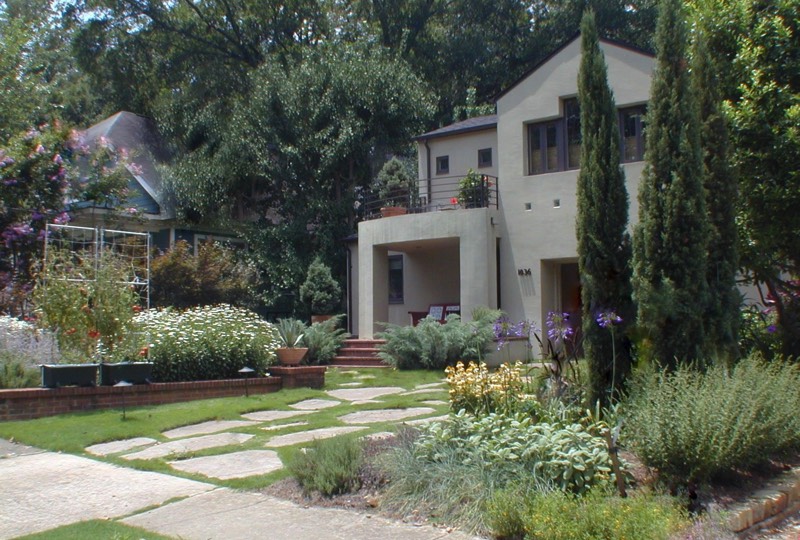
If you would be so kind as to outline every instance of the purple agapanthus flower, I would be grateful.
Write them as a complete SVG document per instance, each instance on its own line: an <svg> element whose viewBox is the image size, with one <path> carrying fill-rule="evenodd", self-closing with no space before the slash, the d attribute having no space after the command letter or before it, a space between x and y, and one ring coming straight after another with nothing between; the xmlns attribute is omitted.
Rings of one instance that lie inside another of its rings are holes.
<svg viewBox="0 0 800 540"><path fill-rule="evenodd" d="M547 335L550 340L556 342L568 340L574 333L574 329L569 322L569 313L549 312L546 319Z"/></svg>
<svg viewBox="0 0 800 540"><path fill-rule="evenodd" d="M770 333L774 333L777 331L777 327L773 324L768 325L766 331Z"/></svg>
<svg viewBox="0 0 800 540"><path fill-rule="evenodd" d="M597 317L596 316L596 321L600 327L605 328L609 328L617 324L621 323L623 319L613 310L607 311L601 311Z"/></svg>

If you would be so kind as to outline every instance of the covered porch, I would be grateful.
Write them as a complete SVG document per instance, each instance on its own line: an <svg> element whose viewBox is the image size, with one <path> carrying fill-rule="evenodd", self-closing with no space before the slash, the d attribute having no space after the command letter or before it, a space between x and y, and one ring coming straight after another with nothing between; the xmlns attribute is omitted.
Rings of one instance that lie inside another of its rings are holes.
<svg viewBox="0 0 800 540"><path fill-rule="evenodd" d="M385 219L366 221L359 223L357 258L357 333L360 338L369 339L384 328L382 323L411 324L410 312L428 311L431 304L458 305L462 317L468 320L473 309L477 306L498 307L498 272L496 210L491 208L479 208L404 215Z"/></svg>

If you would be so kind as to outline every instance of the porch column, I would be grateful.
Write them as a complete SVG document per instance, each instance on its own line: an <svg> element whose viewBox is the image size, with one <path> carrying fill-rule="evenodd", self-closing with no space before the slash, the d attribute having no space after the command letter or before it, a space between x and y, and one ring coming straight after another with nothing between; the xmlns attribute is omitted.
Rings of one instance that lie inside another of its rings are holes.
<svg viewBox="0 0 800 540"><path fill-rule="evenodd" d="M463 321L471 320L472 310L479 305L493 308L497 307L496 288L496 277L497 273L494 240L494 236L489 228L485 228L478 236L467 241L462 237L459 244L460 256L460 292L461 314Z"/></svg>
<svg viewBox="0 0 800 540"><path fill-rule="evenodd" d="M369 245L365 243L359 243L359 304L358 308L359 330L359 338L366 339L371 339L376 331L383 329L376 326L375 322L387 322L389 318L388 309L388 248Z"/></svg>

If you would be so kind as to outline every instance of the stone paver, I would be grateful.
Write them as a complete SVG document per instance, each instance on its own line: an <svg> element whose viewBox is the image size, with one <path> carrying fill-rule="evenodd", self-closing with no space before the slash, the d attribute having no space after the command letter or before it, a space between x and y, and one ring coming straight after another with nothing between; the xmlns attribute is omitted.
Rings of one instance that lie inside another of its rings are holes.
<svg viewBox="0 0 800 540"><path fill-rule="evenodd" d="M32 447L12 442L4 439L0 439L0 459L32 454L43 452L42 450Z"/></svg>
<svg viewBox="0 0 800 540"><path fill-rule="evenodd" d="M157 473L141 471L113 465L92 459L57 453L39 451L33 454L22 455L0 460L0 538L10 538L42 531L83 520L116 518L150 506L161 504L170 499L193 495L214 489L213 485Z"/></svg>
<svg viewBox="0 0 800 540"><path fill-rule="evenodd" d="M291 408L299 410L310 410L312 411L324 409L339 405L342 402L322 399L309 399L290 405Z"/></svg>
<svg viewBox="0 0 800 540"><path fill-rule="evenodd" d="M371 400L382 396L403 393L405 389L398 387L370 387L364 388L343 389L328 391L327 394L335 398L350 401L360 401Z"/></svg>
<svg viewBox="0 0 800 540"><path fill-rule="evenodd" d="M358 387L363 386L364 382L349 382L347 383L342 383L338 386L347 387Z"/></svg>
<svg viewBox="0 0 800 540"><path fill-rule="evenodd" d="M345 415L339 417L339 420L347 424L367 424L383 422L399 421L408 418L433 413L435 409L427 407L416 407L418 408L396 409L386 409L363 411L358 411Z"/></svg>
<svg viewBox="0 0 800 540"><path fill-rule="evenodd" d="M392 432L378 432L370 434L364 436L363 439L371 441L388 439L396 435Z"/></svg>
<svg viewBox="0 0 800 540"><path fill-rule="evenodd" d="M411 420L404 423L410 425L422 425L427 424L433 422L444 421L449 420L449 415L443 415L439 416L421 419L415 420Z"/></svg>
<svg viewBox="0 0 800 540"><path fill-rule="evenodd" d="M389 520L379 516L357 513L339 509L313 507L305 508L290 502L255 493L237 492L223 487L212 492L200 495L124 519L124 523L185 540L231 540L261 538L273 540L310 540L314 539L337 540L468 540L472 538L459 532L451 532L425 525L419 526Z"/></svg>
<svg viewBox="0 0 800 540"><path fill-rule="evenodd" d="M218 421L209 421L191 425L184 426L163 432L164 436L171 439L200 435L216 433L230 429L256 424L258 422L243 420L230 420Z"/></svg>
<svg viewBox="0 0 800 540"><path fill-rule="evenodd" d="M270 426L260 428L265 431L275 431L287 428L308 425L308 422L293 422L291 423L274 425Z"/></svg>
<svg viewBox="0 0 800 540"><path fill-rule="evenodd" d="M242 416L247 419L260 422L266 422L291 418L302 415L311 414L315 411L311 410L305 411L296 410L288 411L268 410L270 411L260 411L244 414Z"/></svg>
<svg viewBox="0 0 800 540"><path fill-rule="evenodd" d="M265 446L273 448L287 446L300 443L309 442L316 439L326 439L339 435L367 429L365 426L350 426L346 427L340 427L324 428L313 430L277 436L269 440Z"/></svg>
<svg viewBox="0 0 800 540"><path fill-rule="evenodd" d="M200 474L205 476L224 480L266 474L282 468L282 463L276 452L269 450L250 450L212 456L206 456L168 462L174 468L186 472Z"/></svg>
<svg viewBox="0 0 800 540"><path fill-rule="evenodd" d="M173 441L156 445L141 451L121 456L126 460L141 459L152 459L166 457L172 455L192 452L205 449L244 443L254 436L250 434L232 433L221 433L198 437Z"/></svg>
<svg viewBox="0 0 800 540"><path fill-rule="evenodd" d="M153 444L157 442L155 439L144 437L136 437L138 438L127 439L114 441L92 445L84 449L89 453L94 455L103 456L128 451L136 448Z"/></svg>
<svg viewBox="0 0 800 540"><path fill-rule="evenodd" d="M446 381L440 381L438 382L430 383L417 385L416 384L415 389L434 389L443 387L446 383Z"/></svg>
<svg viewBox="0 0 800 540"><path fill-rule="evenodd" d="M434 406L447 404L446 403L448 402L441 400L426 400L421 402L422 404Z"/></svg>

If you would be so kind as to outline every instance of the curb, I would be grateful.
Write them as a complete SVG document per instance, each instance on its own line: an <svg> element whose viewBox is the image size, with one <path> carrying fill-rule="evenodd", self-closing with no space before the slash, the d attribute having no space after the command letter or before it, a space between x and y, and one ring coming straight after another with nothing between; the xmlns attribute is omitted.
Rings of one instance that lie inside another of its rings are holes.
<svg viewBox="0 0 800 540"><path fill-rule="evenodd" d="M800 468L793 468L772 481L768 487L757 491L751 495L748 501L737 505L732 508L727 523L728 528L742 537L763 527L768 526L787 517L800 509Z"/></svg>

